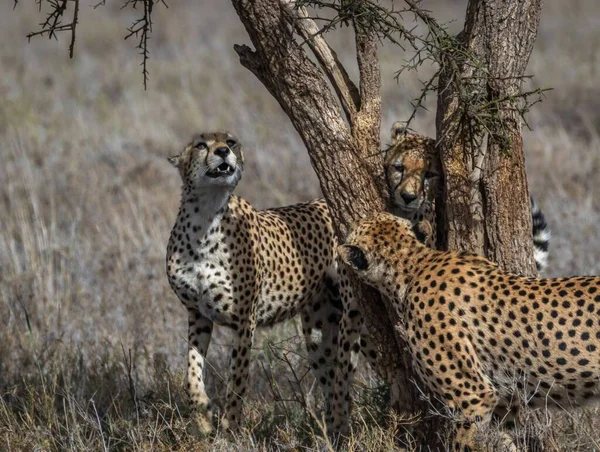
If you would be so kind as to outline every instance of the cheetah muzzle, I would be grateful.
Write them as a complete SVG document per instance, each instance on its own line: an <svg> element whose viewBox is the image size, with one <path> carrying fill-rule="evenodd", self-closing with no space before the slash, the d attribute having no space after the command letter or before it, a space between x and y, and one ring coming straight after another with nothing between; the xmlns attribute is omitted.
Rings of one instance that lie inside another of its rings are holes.
<svg viewBox="0 0 600 452"><path fill-rule="evenodd" d="M207 171L206 176L212 178L226 177L234 174L235 170L235 167L229 164L229 163L225 161L222 163L213 170Z"/></svg>

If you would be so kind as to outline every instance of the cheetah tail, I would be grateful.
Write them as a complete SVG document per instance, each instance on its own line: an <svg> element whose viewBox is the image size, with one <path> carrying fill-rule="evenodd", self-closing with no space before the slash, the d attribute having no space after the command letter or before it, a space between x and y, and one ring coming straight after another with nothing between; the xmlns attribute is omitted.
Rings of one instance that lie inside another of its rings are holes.
<svg viewBox="0 0 600 452"><path fill-rule="evenodd" d="M546 221L544 214L536 203L533 198L530 198L531 204L532 225L532 229L534 248L534 258L538 272L544 270L547 266L549 244L551 237L551 232Z"/></svg>

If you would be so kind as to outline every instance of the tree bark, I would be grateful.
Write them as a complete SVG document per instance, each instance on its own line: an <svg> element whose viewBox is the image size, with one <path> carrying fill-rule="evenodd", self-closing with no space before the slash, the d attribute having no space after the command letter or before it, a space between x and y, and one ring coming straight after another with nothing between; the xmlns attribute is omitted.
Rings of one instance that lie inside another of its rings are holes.
<svg viewBox="0 0 600 452"><path fill-rule="evenodd" d="M471 0L468 4L464 30L458 37L459 45L476 59L464 59L462 63L446 66L440 81L437 116L437 134L445 179L439 213L438 243L445 249L467 250L488 257L506 270L527 275L535 275L529 196L522 148L520 108L521 100L514 97L519 95L523 76L535 41L543 0L525 0L517 2L508 2L500 0ZM498 120L487 124L492 127L482 127L480 121L486 121L486 115L495 115ZM469 100L471 105L465 105L465 100Z"/></svg>
<svg viewBox="0 0 600 452"><path fill-rule="evenodd" d="M358 88L354 85L330 48L320 35L314 36L316 27L302 9L292 10L293 2L276 0L232 0L233 5L249 35L255 50L243 45L234 46L242 65L249 69L278 101L304 142L328 204L337 236L342 239L352 222L370 213L386 210L388 193L383 174L383 162L379 143L381 109L379 64L376 38L363 33L355 26L357 59L360 75ZM416 412L422 404L412 380L416 378L410 367L403 336L396 332L397 319L394 309L388 309L377 292L352 278L353 291L358 300L372 342L378 349L378 373L390 384L391 408L401 412ZM316 56L323 71L313 63L294 36L294 31L304 38ZM328 80L339 98L339 103L329 88ZM341 105L349 127L342 116Z"/></svg>

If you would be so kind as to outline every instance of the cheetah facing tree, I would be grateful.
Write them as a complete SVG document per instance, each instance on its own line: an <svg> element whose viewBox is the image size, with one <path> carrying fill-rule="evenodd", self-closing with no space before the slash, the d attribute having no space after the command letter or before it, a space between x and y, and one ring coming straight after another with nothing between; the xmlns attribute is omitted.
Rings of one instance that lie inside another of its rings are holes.
<svg viewBox="0 0 600 452"><path fill-rule="evenodd" d="M381 213L356 222L344 244L337 248L340 256L362 280L378 289L391 299L402 321L415 369L429 389L455 413L457 433L453 450L471 450L474 445L474 434L496 414L501 419L514 416L513 396L522 397L532 408L559 407L564 408L597 402L600 388L600 277L577 277L554 279L522 277L504 272L495 264L481 257L466 253L435 251L421 244L410 221L385 213Z"/></svg>
<svg viewBox="0 0 600 452"><path fill-rule="evenodd" d="M335 281L328 274L334 271L335 239L326 204L321 200L280 208L257 211L249 203L231 194L241 177L243 165L242 145L230 133L206 133L197 135L181 153L168 159L178 169L183 182L180 209L169 240L166 260L167 274L171 287L188 310L189 322L189 340L187 382L190 399L200 431L211 429L210 401L205 393L203 369L214 323L232 328L235 333L235 344L231 354L230 373L223 426L234 430L240 421L242 400L247 388L252 339L256 327L271 325L302 313L303 331L314 368L327 396L331 375L324 364L334 358L340 306L334 302ZM313 329L322 329L321 341L317 344L312 337Z"/></svg>

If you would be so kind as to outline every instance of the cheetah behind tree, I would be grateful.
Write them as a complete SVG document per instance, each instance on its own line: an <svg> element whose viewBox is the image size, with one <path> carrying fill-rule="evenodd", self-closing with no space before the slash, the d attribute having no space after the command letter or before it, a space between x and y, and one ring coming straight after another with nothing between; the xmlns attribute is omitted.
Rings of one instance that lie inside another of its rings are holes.
<svg viewBox="0 0 600 452"><path fill-rule="evenodd" d="M441 165L437 156L435 146L435 140L422 135L407 132L400 122L396 122L392 127L391 144L385 151L384 164L386 177L393 207L393 213L403 218L409 219L415 224L422 220L430 221L435 229L435 211L434 202L442 173ZM550 236L550 232L543 213L531 197L531 206L533 243L534 247L534 257L538 272L546 269ZM435 242L426 244L435 248ZM431 240L435 240L435 233Z"/></svg>
<svg viewBox="0 0 600 452"><path fill-rule="evenodd" d="M494 411L501 420L512 408L513 396L521 397L532 408L559 407L563 409L600 401L600 277L577 277L554 279L520 277L503 271L495 264L481 257L466 253L435 251L420 243L410 222L386 213L380 213L357 222L344 243L338 250L342 260L352 267L360 279L375 287L391 299L402 321L415 368L427 387L454 412L458 420L454 450L472 450L476 430L489 422Z"/></svg>
<svg viewBox="0 0 600 452"><path fill-rule="evenodd" d="M213 324L222 325L234 330L235 342L231 355L230 372L223 423L226 428L235 429L240 420L242 400L247 388L251 347L255 328L280 322L297 314L302 314L303 329L312 363L322 363L334 356L340 306L334 306L329 273L334 267L335 239L326 203L321 200L281 208L258 211L245 201L231 194L242 176L243 162L242 145L230 133L205 133L196 136L182 152L168 160L178 169L183 182L180 209L169 240L166 260L167 274L171 287L188 310L189 322L189 340L187 382L191 404L197 413L198 426L205 431L211 428L210 402L205 392L203 372ZM316 374L327 395L330 375L322 365ZM310 336L314 329L322 329L321 343L317 344Z"/></svg>

